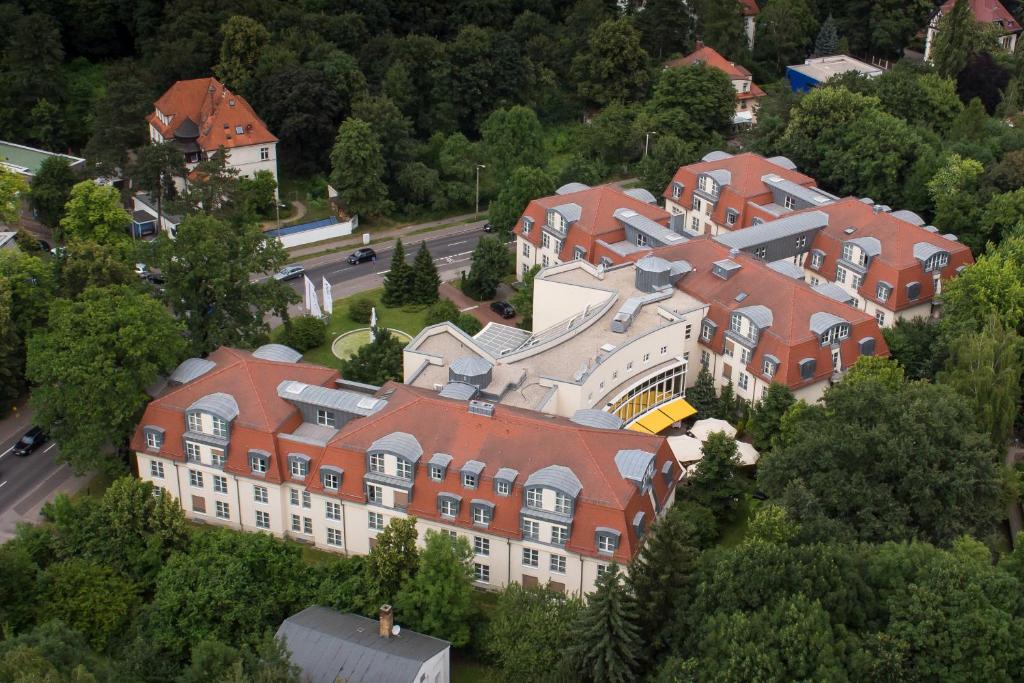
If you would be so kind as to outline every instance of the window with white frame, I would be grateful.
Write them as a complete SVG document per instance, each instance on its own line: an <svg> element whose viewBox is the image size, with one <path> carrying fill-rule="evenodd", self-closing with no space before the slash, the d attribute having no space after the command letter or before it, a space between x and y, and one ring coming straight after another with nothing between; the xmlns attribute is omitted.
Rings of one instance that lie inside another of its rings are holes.
<svg viewBox="0 0 1024 683"><path fill-rule="evenodd" d="M154 449L158 449L160 446L160 439L159 435L155 432L146 432L146 442L147 448Z"/></svg>
<svg viewBox="0 0 1024 683"><path fill-rule="evenodd" d="M302 507L307 508L311 508L311 494L307 491L302 491Z"/></svg>
<svg viewBox="0 0 1024 683"><path fill-rule="evenodd" d="M151 477L160 479L164 478L164 463L154 460L150 462L150 471Z"/></svg>
<svg viewBox="0 0 1024 683"><path fill-rule="evenodd" d="M691 232L699 232L700 227L699 222L699 218L696 216L691 216Z"/></svg>
<svg viewBox="0 0 1024 683"><path fill-rule="evenodd" d="M201 462L200 448L199 444L192 442L185 442L187 459L190 462Z"/></svg>
<svg viewBox="0 0 1024 683"><path fill-rule="evenodd" d="M563 246L563 241L556 239L554 242L554 250L556 254L560 254L562 250Z"/></svg>
<svg viewBox="0 0 1024 683"><path fill-rule="evenodd" d="M538 488L531 488L526 490L526 499L527 507L535 509L542 509L542 490Z"/></svg>
<svg viewBox="0 0 1024 683"><path fill-rule="evenodd" d="M270 517L269 512L265 511L257 510L255 513L256 524L257 528L266 529L270 529Z"/></svg>
<svg viewBox="0 0 1024 683"><path fill-rule="evenodd" d="M211 456L211 464L214 466L223 467L225 463L225 453L223 449L215 448L210 448Z"/></svg>
<svg viewBox="0 0 1024 683"><path fill-rule="evenodd" d="M787 209L793 209L794 205L794 198L790 195L784 195L784 207Z"/></svg>
<svg viewBox="0 0 1024 683"><path fill-rule="evenodd" d="M648 243L647 236L643 233L637 232L636 237L636 245L640 247L646 247Z"/></svg>
<svg viewBox="0 0 1024 683"><path fill-rule="evenodd" d="M796 248L799 249L806 247L806 235L796 237Z"/></svg>
<svg viewBox="0 0 1024 683"><path fill-rule="evenodd" d="M381 504L383 501L383 490L381 486L367 483L366 488L367 502L372 503Z"/></svg>
<svg viewBox="0 0 1024 683"><path fill-rule="evenodd" d="M823 262L823 254L819 252L814 252L811 256L811 267L815 269L820 268Z"/></svg>
<svg viewBox="0 0 1024 683"><path fill-rule="evenodd" d="M539 540L540 525L538 521L526 519L522 523L522 531L524 539L531 540Z"/></svg>
<svg viewBox="0 0 1024 683"><path fill-rule="evenodd" d="M490 539L483 537L475 536L473 545L474 547L474 554L480 556L489 556L490 546Z"/></svg>
<svg viewBox="0 0 1024 683"><path fill-rule="evenodd" d="M598 551L605 553L613 553L616 549L616 541L613 536L606 534L598 535Z"/></svg>
<svg viewBox="0 0 1024 683"><path fill-rule="evenodd" d="M476 524L486 525L490 523L491 519L491 510L484 506L478 505L473 507L473 522Z"/></svg>
<svg viewBox="0 0 1024 683"><path fill-rule="evenodd" d="M836 271L836 281L844 284L846 283L847 273L846 269L840 266L837 266Z"/></svg>
<svg viewBox="0 0 1024 683"><path fill-rule="evenodd" d="M510 486L509 481L499 480L496 483L496 491L499 495L506 496L510 495Z"/></svg>
<svg viewBox="0 0 1024 683"><path fill-rule="evenodd" d="M406 460L398 459L396 462L396 476L405 479L413 479L413 470L412 463Z"/></svg>
<svg viewBox="0 0 1024 683"><path fill-rule="evenodd" d="M429 476L431 480L439 482L443 480L444 470L441 466L435 465L429 465Z"/></svg>
<svg viewBox="0 0 1024 683"><path fill-rule="evenodd" d="M269 160L270 153L269 152L269 147L260 147L260 160L263 161Z"/></svg>
<svg viewBox="0 0 1024 683"><path fill-rule="evenodd" d="M216 416L211 416L212 422L212 435L220 437L228 437L228 424L226 420Z"/></svg>
<svg viewBox="0 0 1024 683"><path fill-rule="evenodd" d="M224 519L230 519L230 508L229 503L222 501L215 501L215 514L217 518Z"/></svg>
<svg viewBox="0 0 1024 683"><path fill-rule="evenodd" d="M572 502L571 497L564 493L556 491L555 494L555 512L562 514L571 514Z"/></svg>
<svg viewBox="0 0 1024 683"><path fill-rule="evenodd" d="M949 255L945 252L939 252L928 258L925 264L924 270L927 272L942 268L948 264Z"/></svg>
<svg viewBox="0 0 1024 683"><path fill-rule="evenodd" d="M202 421L200 413L188 413L188 426L190 431L197 432L202 432Z"/></svg>
<svg viewBox="0 0 1024 683"><path fill-rule="evenodd" d="M732 209L728 209L726 213L726 221L728 225L733 225L737 222L738 216L738 212Z"/></svg>
<svg viewBox="0 0 1024 683"><path fill-rule="evenodd" d="M490 578L489 565L478 563L474 563L474 581L481 583L489 583Z"/></svg>
<svg viewBox="0 0 1024 683"><path fill-rule="evenodd" d="M884 311L876 310L875 316L877 323L880 327L885 325L886 316Z"/></svg>
<svg viewBox="0 0 1024 683"><path fill-rule="evenodd" d="M768 377L772 377L774 374L775 367L773 363L768 360L763 360L763 374Z"/></svg>
<svg viewBox="0 0 1024 683"><path fill-rule="evenodd" d="M254 454L250 456L250 468L253 473L261 474L267 472L268 463L267 458Z"/></svg>
<svg viewBox="0 0 1024 683"><path fill-rule="evenodd" d="M153 486L152 488L153 496L155 497L159 497L161 496L163 492L163 488L159 486Z"/></svg>
<svg viewBox="0 0 1024 683"><path fill-rule="evenodd" d="M708 369L710 365L710 352L706 350L701 350L701 365L706 369Z"/></svg>
<svg viewBox="0 0 1024 683"><path fill-rule="evenodd" d="M532 227L533 222L531 218L523 217L523 229L522 231L524 235L528 235Z"/></svg>
<svg viewBox="0 0 1024 683"><path fill-rule="evenodd" d="M522 553L522 565L530 567L539 567L539 550L528 548L523 548Z"/></svg>
<svg viewBox="0 0 1024 683"><path fill-rule="evenodd" d="M546 254L542 256L542 267L547 268L550 264L550 260L549 258Z"/></svg>
<svg viewBox="0 0 1024 683"><path fill-rule="evenodd" d="M705 323L702 327L701 335L701 339L706 342L706 341L710 341L713 335L713 326Z"/></svg>
<svg viewBox="0 0 1024 683"><path fill-rule="evenodd" d="M456 531L448 529L442 529L441 532L443 534L454 540L458 538L458 534Z"/></svg>
<svg viewBox="0 0 1024 683"><path fill-rule="evenodd" d="M302 527L302 523L301 516L296 514L291 514L291 530L294 532L301 532Z"/></svg>
<svg viewBox="0 0 1024 683"><path fill-rule="evenodd" d="M666 346L661 346L660 349L660 355L666 355L668 351L668 347Z"/></svg>
<svg viewBox="0 0 1024 683"><path fill-rule="evenodd" d="M382 513L372 512L368 512L368 528L371 530L379 531L384 529L384 521Z"/></svg>
<svg viewBox="0 0 1024 683"><path fill-rule="evenodd" d="M333 491L338 490L340 483L339 476L333 472L323 472L322 477L322 482L325 489Z"/></svg>
<svg viewBox="0 0 1024 683"><path fill-rule="evenodd" d="M476 488L477 484L477 477L474 473L464 472L462 475L462 483L463 487L470 488Z"/></svg>
<svg viewBox="0 0 1024 683"><path fill-rule="evenodd" d="M293 458L290 463L290 472L293 477L300 478L307 476L308 472L308 461L297 458Z"/></svg>
<svg viewBox="0 0 1024 683"><path fill-rule="evenodd" d="M317 409L317 413L316 420L318 425L320 425L332 428L336 427L336 421L334 413L325 409Z"/></svg>
<svg viewBox="0 0 1024 683"><path fill-rule="evenodd" d="M266 487L257 485L253 487L253 494L254 502L259 503L265 504L269 502L268 491Z"/></svg>
<svg viewBox="0 0 1024 683"><path fill-rule="evenodd" d="M330 501L325 501L325 518L329 520L340 521L342 512L341 503Z"/></svg>
<svg viewBox="0 0 1024 683"><path fill-rule="evenodd" d="M744 365L749 364L751 358L751 354L750 350L746 348L741 346L740 349L740 362Z"/></svg>
<svg viewBox="0 0 1024 683"><path fill-rule="evenodd" d="M290 499L290 505L297 507L300 505L300 493L298 489L289 489Z"/></svg>
<svg viewBox="0 0 1024 683"><path fill-rule="evenodd" d="M529 257L531 252L530 244L524 241L523 243L522 254L525 257Z"/></svg>
<svg viewBox="0 0 1024 683"><path fill-rule="evenodd" d="M679 199L683 191L683 186L678 183L673 183L672 186L671 195L673 199Z"/></svg>
<svg viewBox="0 0 1024 683"><path fill-rule="evenodd" d="M596 575L599 580L609 569L608 565L600 564L596 566Z"/></svg>
<svg viewBox="0 0 1024 683"><path fill-rule="evenodd" d="M886 302L888 298L890 293L890 289L886 286L882 284L879 284L876 289L876 298L881 302Z"/></svg>
<svg viewBox="0 0 1024 683"><path fill-rule="evenodd" d="M203 473L199 471L195 470L189 470L189 476L190 486L197 488L203 488L204 484L203 479Z"/></svg>
<svg viewBox="0 0 1024 683"><path fill-rule="evenodd" d="M551 241L550 237L546 232L542 232L541 239L541 248L550 248Z"/></svg>
<svg viewBox="0 0 1024 683"><path fill-rule="evenodd" d="M746 390L749 385L749 376L745 373L740 372L738 380L738 385L740 389Z"/></svg>
<svg viewBox="0 0 1024 683"><path fill-rule="evenodd" d="M384 473L385 471L385 458L383 454L379 453L372 453L369 460L371 472Z"/></svg>
<svg viewBox="0 0 1024 683"><path fill-rule="evenodd" d="M551 532L551 543L559 546L563 546L567 543L569 534L568 533L568 527L561 525L552 525Z"/></svg>
<svg viewBox="0 0 1024 683"><path fill-rule="evenodd" d="M551 555L549 564L550 570L555 573L564 574L566 571L566 557L558 555Z"/></svg>
<svg viewBox="0 0 1024 683"><path fill-rule="evenodd" d="M458 506L457 501L450 498L441 498L440 503L440 512L443 517L453 518L457 516Z"/></svg>
<svg viewBox="0 0 1024 683"><path fill-rule="evenodd" d="M760 396L762 400L766 398L768 393L768 387L763 386L761 390L761 392Z"/></svg>
<svg viewBox="0 0 1024 683"><path fill-rule="evenodd" d="M698 211L700 210L701 202L698 197L694 195L692 198L692 202L691 206L693 210Z"/></svg>
<svg viewBox="0 0 1024 683"><path fill-rule="evenodd" d="M839 324L833 326L821 335L821 344L825 345L837 343L842 340L847 338L850 333L850 326L847 324Z"/></svg>
<svg viewBox="0 0 1024 683"><path fill-rule="evenodd" d="M218 475L213 475L213 489L215 493L225 494L228 493L227 485L227 481L226 477Z"/></svg>
<svg viewBox="0 0 1024 683"><path fill-rule="evenodd" d="M853 273L851 283L852 288L859 289L863 281L863 276L857 273Z"/></svg>
<svg viewBox="0 0 1024 683"><path fill-rule="evenodd" d="M336 528L328 527L326 530L326 541L328 545L335 546L342 546L343 542L342 531Z"/></svg>

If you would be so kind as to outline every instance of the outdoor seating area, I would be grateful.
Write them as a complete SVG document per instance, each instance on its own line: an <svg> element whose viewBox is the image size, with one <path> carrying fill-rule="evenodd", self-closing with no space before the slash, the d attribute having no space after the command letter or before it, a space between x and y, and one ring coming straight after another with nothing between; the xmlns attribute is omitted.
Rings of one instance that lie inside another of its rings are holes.
<svg viewBox="0 0 1024 683"><path fill-rule="evenodd" d="M736 437L737 430L727 421L715 418L706 418L695 422L686 433L666 438L681 469L680 480L685 480L696 468L703 455L703 446L712 433L723 432L730 437ZM737 440L736 442L739 459L742 466L750 467L756 465L759 459L759 452L749 443Z"/></svg>

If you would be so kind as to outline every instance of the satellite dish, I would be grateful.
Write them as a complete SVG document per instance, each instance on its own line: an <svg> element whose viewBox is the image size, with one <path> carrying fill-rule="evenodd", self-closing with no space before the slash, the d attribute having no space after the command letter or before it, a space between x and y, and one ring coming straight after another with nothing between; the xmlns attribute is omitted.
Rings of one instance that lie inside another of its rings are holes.
<svg viewBox="0 0 1024 683"><path fill-rule="evenodd" d="M397 625L397 624L392 627L391 632L393 636L397 636L401 633L401 629L400 625Z"/></svg>

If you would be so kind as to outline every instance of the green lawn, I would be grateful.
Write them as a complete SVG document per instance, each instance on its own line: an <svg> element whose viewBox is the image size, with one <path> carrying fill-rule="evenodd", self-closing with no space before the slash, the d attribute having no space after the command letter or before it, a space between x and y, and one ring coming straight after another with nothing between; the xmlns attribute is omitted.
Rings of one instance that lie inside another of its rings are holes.
<svg viewBox="0 0 1024 683"><path fill-rule="evenodd" d="M331 352L331 345L336 337L345 332L365 327L366 324L354 322L346 315L351 300L364 298L369 299L376 305L379 324L405 332L414 337L426 324L426 306L411 305L398 308L385 307L379 302L384 289L377 289L361 293L348 298L335 300L334 311L328 326L328 340L326 344L309 351L303 356L304 361L340 369L340 362ZM274 330L272 336L276 341L284 328L280 327Z"/></svg>

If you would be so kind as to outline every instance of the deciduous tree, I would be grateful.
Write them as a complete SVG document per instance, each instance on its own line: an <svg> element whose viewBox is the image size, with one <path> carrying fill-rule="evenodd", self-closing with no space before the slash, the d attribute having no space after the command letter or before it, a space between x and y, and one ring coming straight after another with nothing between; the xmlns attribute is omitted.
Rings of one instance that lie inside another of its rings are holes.
<svg viewBox="0 0 1024 683"><path fill-rule="evenodd" d="M752 438L753 445L762 452L770 448L775 437L779 433L783 416L789 408L795 403L795 399L791 391L785 385L774 382L769 386L766 396L756 403L751 410L746 429Z"/></svg>
<svg viewBox="0 0 1024 683"><path fill-rule="evenodd" d="M473 568L471 563L473 552L466 537L453 538L446 534L428 530L425 539L425 546L419 558L419 567L414 577L404 583L397 596L397 607L399 616L409 622L416 630L447 640L457 647L465 646L470 640L470 624L474 609L473 590Z"/></svg>
<svg viewBox="0 0 1024 683"><path fill-rule="evenodd" d="M36 215L43 224L51 228L57 227L64 212L64 208L70 197L70 192L76 181L76 177L65 158L60 156L52 156L46 158L33 179L30 196L31 203Z"/></svg>
<svg viewBox="0 0 1024 683"><path fill-rule="evenodd" d="M581 600L542 586L526 588L517 583L511 583L499 594L498 603L488 623L484 639L486 650L496 663L505 681L544 681L570 678L565 653L573 644L573 632L566 626L575 623L582 608Z"/></svg>
<svg viewBox="0 0 1024 683"><path fill-rule="evenodd" d="M616 100L627 102L640 99L646 91L650 81L648 70L648 54L642 47L640 34L627 19L605 21L593 31L587 40L587 48L578 54L573 62L572 73L578 84L577 89L580 96L600 106L606 105Z"/></svg>
<svg viewBox="0 0 1024 683"><path fill-rule="evenodd" d="M250 94L250 88L254 70L263 50L270 42L271 36L268 30L258 21L248 16L234 15L221 25L220 32L223 37L220 48L220 62L213 67L214 74L224 83L239 93Z"/></svg>
<svg viewBox="0 0 1024 683"><path fill-rule="evenodd" d="M541 270L541 266L535 265L523 274L521 286L517 289L512 298L511 302L521 319L520 328L528 330L533 330L532 319L534 288L534 280L537 273Z"/></svg>
<svg viewBox="0 0 1024 683"><path fill-rule="evenodd" d="M520 167L538 167L544 162L543 131L535 112L531 109L523 106L515 106L508 109L498 109L491 113L481 126L481 133L484 153L487 160L489 173L499 185L514 171Z"/></svg>
<svg viewBox="0 0 1024 683"><path fill-rule="evenodd" d="M496 199L490 203L489 212L490 223L501 233L506 234L510 232L525 210L531 200L551 195L555 188L553 179L543 169L523 166L516 169L506 181Z"/></svg>
<svg viewBox="0 0 1024 683"><path fill-rule="evenodd" d="M994 34L975 19L968 0L957 0L952 9L940 19L937 33L933 39L930 57L939 74L946 77L956 76L966 65L970 56L982 50L995 47Z"/></svg>
<svg viewBox="0 0 1024 683"><path fill-rule="evenodd" d="M406 583L415 576L420 565L420 553L416 546L418 536L415 517L395 517L390 520L388 526L377 535L376 543L369 553L366 566L369 580L374 590L374 595L380 602L393 604Z"/></svg>
<svg viewBox="0 0 1024 683"><path fill-rule="evenodd" d="M118 191L112 186L96 184L91 179L75 184L71 190L70 197L65 207L65 213L59 224L60 228L59 234L66 240L81 239L90 239L99 243L114 244L130 241L129 228L131 217L122 206Z"/></svg>
<svg viewBox="0 0 1024 683"><path fill-rule="evenodd" d="M759 14L756 25L757 37L755 44L755 55L759 58L774 64L776 71L781 72L787 64L801 63L814 43L818 23L807 0L771 0Z"/></svg>
<svg viewBox="0 0 1024 683"><path fill-rule="evenodd" d="M346 209L353 214L377 215L386 213L392 207L384 181L385 164L379 139L369 124L359 119L348 118L339 127L336 141L331 153L332 174L331 181Z"/></svg>
<svg viewBox="0 0 1024 683"><path fill-rule="evenodd" d="M0 167L0 222L16 225L20 212L20 202L27 195L29 187L26 181L20 176L4 167Z"/></svg>

